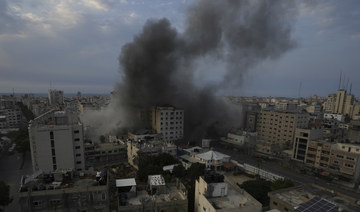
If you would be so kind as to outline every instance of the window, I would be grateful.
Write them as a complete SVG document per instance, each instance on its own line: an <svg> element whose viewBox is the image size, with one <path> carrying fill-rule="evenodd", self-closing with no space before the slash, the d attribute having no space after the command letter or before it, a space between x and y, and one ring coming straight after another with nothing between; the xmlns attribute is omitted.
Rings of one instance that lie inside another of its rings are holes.
<svg viewBox="0 0 360 212"><path fill-rule="evenodd" d="M77 161L76 164L81 164L81 161Z"/></svg>
<svg viewBox="0 0 360 212"><path fill-rule="evenodd" d="M80 146L75 146L75 149L80 149Z"/></svg>
<svg viewBox="0 0 360 212"><path fill-rule="evenodd" d="M351 168L355 167L351 164L345 164L345 167Z"/></svg>
<svg viewBox="0 0 360 212"><path fill-rule="evenodd" d="M77 134L79 133L79 130L75 130L74 133Z"/></svg>
<svg viewBox="0 0 360 212"><path fill-rule="evenodd" d="M50 135L50 139L54 139L54 134L51 130Z"/></svg>
<svg viewBox="0 0 360 212"><path fill-rule="evenodd" d="M41 207L42 203L41 201L33 201L32 203L34 207Z"/></svg>
<svg viewBox="0 0 360 212"><path fill-rule="evenodd" d="M273 201L274 206L275 205L278 205L277 202Z"/></svg>
<svg viewBox="0 0 360 212"><path fill-rule="evenodd" d="M351 160L354 161L354 158L352 157L347 156L346 158L347 160Z"/></svg>
<svg viewBox="0 0 360 212"><path fill-rule="evenodd" d="M76 138L73 140L77 141L80 141L80 138Z"/></svg>
<svg viewBox="0 0 360 212"><path fill-rule="evenodd" d="M56 157L54 157L52 158L53 164L56 164Z"/></svg>
<svg viewBox="0 0 360 212"><path fill-rule="evenodd" d="M80 154L76 154L76 157L80 157L82 155Z"/></svg>
<svg viewBox="0 0 360 212"><path fill-rule="evenodd" d="M55 149L52 149L52 156L55 156Z"/></svg>

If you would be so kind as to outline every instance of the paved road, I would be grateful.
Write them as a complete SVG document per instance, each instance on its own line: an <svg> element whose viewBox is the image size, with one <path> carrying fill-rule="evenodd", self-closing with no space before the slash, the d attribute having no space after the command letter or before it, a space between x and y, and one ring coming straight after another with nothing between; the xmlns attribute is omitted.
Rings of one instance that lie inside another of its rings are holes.
<svg viewBox="0 0 360 212"><path fill-rule="evenodd" d="M313 183L334 191L345 194L349 196L354 197L360 199L360 194L358 190L357 191L353 189L343 186L330 183L322 179L319 179L313 176L308 175L297 172L293 169L286 167L279 166L278 161L274 160L262 160L261 167L263 169L279 175L283 176L292 180L297 184L309 184ZM240 163L247 163L251 165L257 166L256 158L246 154L228 146L220 143L214 145L214 150L218 151L231 156L233 160L237 161Z"/></svg>
<svg viewBox="0 0 360 212"><path fill-rule="evenodd" d="M7 183L10 187L10 195L14 198L11 204L6 207L5 211L10 212L15 212L20 211L20 208L18 202L18 194L21 177L23 175L32 174L32 169L30 153L27 153L25 157L25 161L22 169L20 169L21 164L22 162L22 158L21 154L17 153L12 154L14 155L9 155L5 154L0 157L0 180L2 180Z"/></svg>

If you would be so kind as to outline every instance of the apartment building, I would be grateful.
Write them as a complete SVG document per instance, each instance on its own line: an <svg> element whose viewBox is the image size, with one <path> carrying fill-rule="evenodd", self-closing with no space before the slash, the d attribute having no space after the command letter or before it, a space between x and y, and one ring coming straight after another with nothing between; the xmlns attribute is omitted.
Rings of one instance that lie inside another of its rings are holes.
<svg viewBox="0 0 360 212"><path fill-rule="evenodd" d="M315 168L319 170L331 173L342 178L351 180L355 182L360 180L360 144L340 143L331 143L324 141L309 141L308 144L305 159L306 157L305 163L308 167Z"/></svg>
<svg viewBox="0 0 360 212"><path fill-rule="evenodd" d="M245 191L235 184L228 181L224 178L224 176L217 173L212 172L199 177L199 178L195 183L195 193L194 212L221 212L225 211L230 212L258 212L262 211L262 204Z"/></svg>
<svg viewBox="0 0 360 212"><path fill-rule="evenodd" d="M307 127L309 119L308 113L300 111L284 111L266 110L262 110L259 114L257 124L258 140L263 140L266 142L273 144L279 144L281 148L292 146L294 138L296 128L303 128Z"/></svg>
<svg viewBox="0 0 360 212"><path fill-rule="evenodd" d="M0 108L0 129L13 128L18 128L21 126L22 122L22 117L23 119L22 113L19 107L15 106L13 106L13 108L2 109L2 111Z"/></svg>
<svg viewBox="0 0 360 212"><path fill-rule="evenodd" d="M82 171L84 172L76 172L71 169L59 169L53 172L45 173L39 170L30 176L22 176L19 194L19 203L22 212L38 212L73 211L102 212L109 212L109 178L106 171L100 172Z"/></svg>
<svg viewBox="0 0 360 212"><path fill-rule="evenodd" d="M323 134L323 128L321 126L317 127L304 129L300 128L296 128L295 133L293 145L293 159L298 161L305 162L306 160L306 153L309 141L314 140L321 138L322 138Z"/></svg>
<svg viewBox="0 0 360 212"><path fill-rule="evenodd" d="M57 90L49 89L48 92L48 96L49 104L53 106L53 105L64 104L64 95L63 91L59 90Z"/></svg>
<svg viewBox="0 0 360 212"><path fill-rule="evenodd" d="M85 167L83 133L83 126L76 114L70 111L56 111L52 110L36 118L30 122L29 127L30 148L31 150L32 164L34 172L40 170L47 172L53 171L59 168L69 169L70 168L79 171L85 170Z"/></svg>
<svg viewBox="0 0 360 212"><path fill-rule="evenodd" d="M325 103L323 104L324 108L325 109L323 109L325 113L333 113L335 110L336 100L336 96L338 95L334 94L329 94L327 99Z"/></svg>
<svg viewBox="0 0 360 212"><path fill-rule="evenodd" d="M183 138L184 128L184 110L182 109L178 109L173 106L169 105L164 105L160 106L157 106L152 108L152 127L157 133L162 134L164 140L176 140L181 139Z"/></svg>

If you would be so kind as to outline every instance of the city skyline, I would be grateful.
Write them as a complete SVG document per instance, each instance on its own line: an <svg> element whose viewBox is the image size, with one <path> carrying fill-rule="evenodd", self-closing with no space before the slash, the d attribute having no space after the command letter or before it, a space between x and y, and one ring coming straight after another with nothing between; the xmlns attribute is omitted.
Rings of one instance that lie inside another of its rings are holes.
<svg viewBox="0 0 360 212"><path fill-rule="evenodd" d="M124 44L131 41L133 36L139 33L148 18L160 19L165 16L180 33L184 30L183 21L187 8L193 1L157 1L147 2L122 0L117 2L96 0L73 3L66 0L55 2L44 2L34 1L3 1L0 6L0 23L4 23L0 33L0 68L1 72L0 87L0 93L11 93L13 88L18 93L46 93L50 87L61 90L67 93L75 93L79 90L83 93L110 93L114 88L116 83L121 82L123 72L119 71L119 64L117 59ZM360 91L360 73L357 69L360 63L356 56L360 53L360 40L359 3L355 1L340 2L334 1L321 1L314 3L309 1L305 3L297 3L297 15L293 23L292 37L296 42L296 47L274 60L266 60L259 63L244 75L242 87L234 89L218 91L218 95L249 96L279 96L292 97L317 95L322 96L333 93L338 89L340 73L342 73L343 83L348 89L352 82L352 92L358 98ZM223 64L219 63L215 65L205 60L198 63L200 68L195 74L195 80L199 81L200 86L207 83L218 82L222 77Z"/></svg>

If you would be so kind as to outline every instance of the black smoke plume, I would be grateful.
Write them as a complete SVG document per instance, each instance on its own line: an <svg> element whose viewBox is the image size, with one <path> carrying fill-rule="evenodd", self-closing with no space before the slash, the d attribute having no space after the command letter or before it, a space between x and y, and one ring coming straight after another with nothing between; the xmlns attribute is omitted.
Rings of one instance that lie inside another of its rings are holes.
<svg viewBox="0 0 360 212"><path fill-rule="evenodd" d="M114 114L119 113L117 122L122 127L136 127L137 108L145 108L160 104L170 104L185 109L185 131L186 139L199 139L209 127L216 131L239 125L241 117L241 109L231 105L216 96L219 91L228 89L241 87L244 73L250 70L253 66L266 59L276 59L294 47L295 43L291 36L291 27L296 9L292 1L284 0L267 1L259 0L199 0L189 7L183 32L179 32L166 18L158 20L151 19L146 22L141 33L135 36L132 42L125 44L122 48L119 59L120 69L123 79L117 86L115 90L116 99L113 103ZM194 63L206 57L225 65L225 69L217 71L225 77L218 82L199 86L194 77L198 67Z"/></svg>

